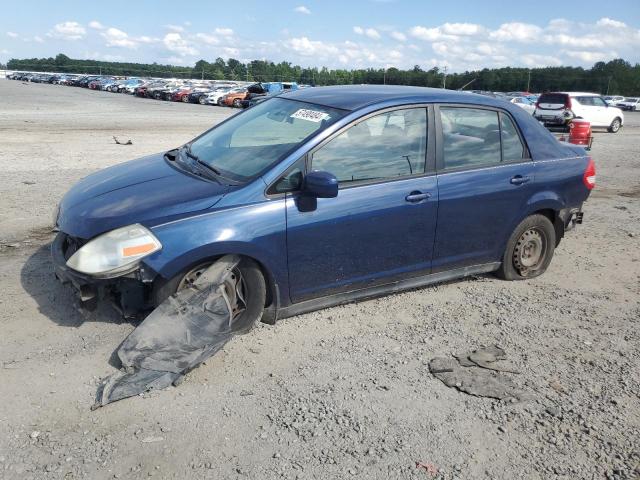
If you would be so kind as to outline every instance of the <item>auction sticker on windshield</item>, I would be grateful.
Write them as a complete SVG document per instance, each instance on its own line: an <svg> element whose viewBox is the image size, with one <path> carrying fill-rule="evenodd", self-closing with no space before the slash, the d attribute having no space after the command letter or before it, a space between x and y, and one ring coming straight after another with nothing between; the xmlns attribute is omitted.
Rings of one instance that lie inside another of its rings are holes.
<svg viewBox="0 0 640 480"><path fill-rule="evenodd" d="M295 118L309 121L317 123L330 118L330 115L324 112L306 109L299 109L290 116L291 118Z"/></svg>

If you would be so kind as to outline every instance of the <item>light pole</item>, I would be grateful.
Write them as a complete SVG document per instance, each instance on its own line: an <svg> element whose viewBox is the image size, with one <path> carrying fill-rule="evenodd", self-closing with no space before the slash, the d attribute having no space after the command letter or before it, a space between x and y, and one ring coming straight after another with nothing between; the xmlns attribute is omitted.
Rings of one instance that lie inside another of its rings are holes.
<svg viewBox="0 0 640 480"><path fill-rule="evenodd" d="M444 67L443 85L443 89L446 89L446 84L447 70L447 66Z"/></svg>

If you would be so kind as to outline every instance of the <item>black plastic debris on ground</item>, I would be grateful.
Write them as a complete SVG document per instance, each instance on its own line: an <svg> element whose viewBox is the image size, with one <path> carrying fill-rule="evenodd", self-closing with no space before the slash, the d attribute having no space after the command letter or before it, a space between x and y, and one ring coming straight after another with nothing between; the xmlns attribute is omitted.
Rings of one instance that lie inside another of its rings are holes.
<svg viewBox="0 0 640 480"><path fill-rule="evenodd" d="M518 374L514 369L503 366L499 362L506 359L505 351L496 346L492 346L457 355L452 358L438 357L431 360L429 364L430 372L447 386L472 395L500 399L522 399L525 393L504 373Z"/></svg>
<svg viewBox="0 0 640 480"><path fill-rule="evenodd" d="M164 301L127 337L118 350L117 354L122 363L122 369L102 382L97 392L94 409L115 401L140 394L150 390L162 389L179 382L184 375L221 349L234 335L250 330L252 320L241 314L234 318L230 301L225 288L225 283L241 259L235 255L227 255L216 262L201 274L194 283Z"/></svg>

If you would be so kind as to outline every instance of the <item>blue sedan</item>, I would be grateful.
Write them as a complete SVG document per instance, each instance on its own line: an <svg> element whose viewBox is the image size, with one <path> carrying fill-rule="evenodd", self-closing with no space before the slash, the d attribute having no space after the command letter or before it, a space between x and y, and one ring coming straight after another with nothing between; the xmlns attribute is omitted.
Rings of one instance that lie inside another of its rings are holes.
<svg viewBox="0 0 640 480"><path fill-rule="evenodd" d="M61 199L56 218L57 236L51 248L57 277L75 288L88 308L108 297L126 317L153 308L178 291L189 287L212 263L228 253L242 256L229 287L235 314L270 323L281 318L324 307L476 274L495 272L506 280L530 279L545 272L565 231L582 221L582 206L595 184L595 166L583 148L561 143L517 105L479 95L416 87L372 86L342 86L304 89L266 100L218 125L179 148L101 170L80 181Z"/></svg>

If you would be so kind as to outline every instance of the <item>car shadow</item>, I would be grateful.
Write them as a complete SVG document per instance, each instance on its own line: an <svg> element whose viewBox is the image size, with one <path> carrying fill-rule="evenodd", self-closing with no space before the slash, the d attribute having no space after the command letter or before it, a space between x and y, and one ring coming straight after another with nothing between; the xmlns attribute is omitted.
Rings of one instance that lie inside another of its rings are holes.
<svg viewBox="0 0 640 480"><path fill-rule="evenodd" d="M37 303L39 311L53 322L63 327L77 327L88 321L93 322L108 322L119 323L126 322L136 325L140 322L126 320L106 302L98 302L98 306L95 311L88 311L81 308L80 303L71 287L62 284L54 275L54 268L50 252L50 243L38 248L26 261L22 267L20 274L20 279L22 287Z"/></svg>

